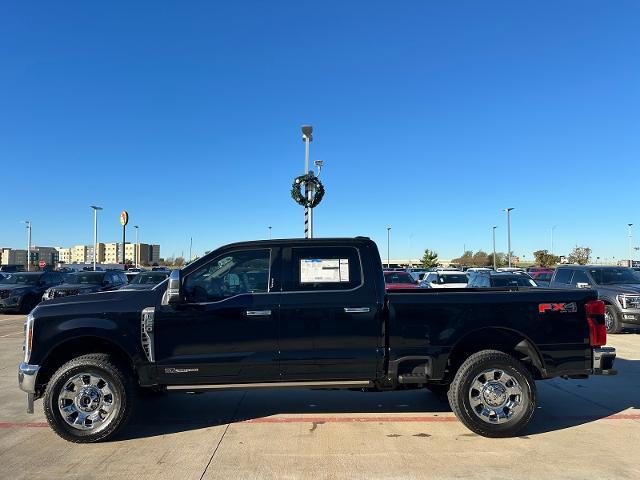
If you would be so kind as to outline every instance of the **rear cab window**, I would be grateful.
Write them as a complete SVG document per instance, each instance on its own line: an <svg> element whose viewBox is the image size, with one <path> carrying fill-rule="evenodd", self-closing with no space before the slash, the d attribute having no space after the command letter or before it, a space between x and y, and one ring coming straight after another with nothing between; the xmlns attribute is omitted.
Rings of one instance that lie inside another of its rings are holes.
<svg viewBox="0 0 640 480"><path fill-rule="evenodd" d="M569 269L558 269L555 276L553 280L554 283L569 284L570 284L573 272L573 270Z"/></svg>
<svg viewBox="0 0 640 480"><path fill-rule="evenodd" d="M289 265L290 271L284 286L284 291L296 292L304 291L351 290L360 287L363 282L362 266L358 249L354 247L324 246L315 246L305 247L292 247L285 255L290 255Z"/></svg>

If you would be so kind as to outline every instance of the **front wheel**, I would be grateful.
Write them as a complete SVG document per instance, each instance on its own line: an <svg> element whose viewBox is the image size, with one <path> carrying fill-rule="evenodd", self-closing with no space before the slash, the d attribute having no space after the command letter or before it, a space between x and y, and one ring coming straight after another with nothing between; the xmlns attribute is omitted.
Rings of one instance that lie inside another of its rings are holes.
<svg viewBox="0 0 640 480"><path fill-rule="evenodd" d="M608 334L619 334L622 330L622 324L619 317L618 313L615 308L611 305L606 305L605 310L605 326Z"/></svg>
<svg viewBox="0 0 640 480"><path fill-rule="evenodd" d="M495 350L483 350L470 356L457 371L448 393L448 397L451 408L462 423L473 432L486 437L507 437L514 436L528 424L534 412L536 404L536 392L535 383L531 374L521 362L511 355Z"/></svg>
<svg viewBox="0 0 640 480"><path fill-rule="evenodd" d="M78 443L91 443L109 439L126 423L132 408L133 388L130 381L116 365L108 354L90 354L75 358L58 369L52 377L47 386L43 401L45 415L50 426L56 434L68 441Z"/></svg>

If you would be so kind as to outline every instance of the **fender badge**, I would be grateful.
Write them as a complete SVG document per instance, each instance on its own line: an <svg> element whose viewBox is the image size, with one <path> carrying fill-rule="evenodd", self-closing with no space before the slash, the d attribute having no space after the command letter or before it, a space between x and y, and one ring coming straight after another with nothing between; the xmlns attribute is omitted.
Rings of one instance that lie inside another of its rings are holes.
<svg viewBox="0 0 640 480"><path fill-rule="evenodd" d="M166 368L164 369L165 373L169 374L186 373L197 372L200 370L197 368Z"/></svg>
<svg viewBox="0 0 640 480"><path fill-rule="evenodd" d="M562 313L573 313L577 312L577 305L574 301L570 303L545 303L539 304L539 313L555 312Z"/></svg>

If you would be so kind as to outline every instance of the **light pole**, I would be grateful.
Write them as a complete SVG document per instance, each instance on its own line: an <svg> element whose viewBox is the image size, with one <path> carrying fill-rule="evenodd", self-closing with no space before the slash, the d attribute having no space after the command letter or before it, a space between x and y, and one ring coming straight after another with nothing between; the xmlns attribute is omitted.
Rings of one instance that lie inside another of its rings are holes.
<svg viewBox="0 0 640 480"><path fill-rule="evenodd" d="M496 251L496 232L497 226L493 226L492 228L493 236L493 266L494 272L497 268Z"/></svg>
<svg viewBox="0 0 640 480"><path fill-rule="evenodd" d="M628 227L628 233L629 253L629 267L632 267L632 228L633 224L629 222Z"/></svg>
<svg viewBox="0 0 640 480"><path fill-rule="evenodd" d="M515 209L513 208L515 207L510 207L505 209L505 211L507 215L507 223L508 245L508 265L510 269L512 265L511 256L511 242L510 221L510 212Z"/></svg>
<svg viewBox="0 0 640 480"><path fill-rule="evenodd" d="M27 232L27 271L30 271L30 265L31 261L30 257L31 241L31 230L32 228L30 219L20 222L26 224Z"/></svg>
<svg viewBox="0 0 640 480"><path fill-rule="evenodd" d="M134 263L137 269L138 267L139 269L139 242L138 237L139 227L138 225L134 225L135 233L135 242Z"/></svg>
<svg viewBox="0 0 640 480"><path fill-rule="evenodd" d="M272 226L268 226L268 233L269 231L268 237L270 241L272 238Z"/></svg>
<svg viewBox="0 0 640 480"><path fill-rule="evenodd" d="M94 212L94 239L93 262L93 269L95 272L96 268L97 248L97 214L98 210L102 210L103 208L98 206L92 205L89 207L92 208ZM123 247L124 249L124 244Z"/></svg>
<svg viewBox="0 0 640 480"><path fill-rule="evenodd" d="M310 125L303 125L301 128L303 141L305 144L305 162L304 175L309 174L309 149L310 143L313 139L312 133L314 128ZM304 226L305 238L313 238L312 215L312 209L306 206L304 207ZM308 187L308 183L305 183L305 197L309 203L312 193L310 188Z"/></svg>
<svg viewBox="0 0 640 480"><path fill-rule="evenodd" d="M390 235L391 227L387 227L387 268L390 268Z"/></svg>
<svg viewBox="0 0 640 480"><path fill-rule="evenodd" d="M551 229L551 255L554 255L554 231L557 226L558 225L553 225Z"/></svg>

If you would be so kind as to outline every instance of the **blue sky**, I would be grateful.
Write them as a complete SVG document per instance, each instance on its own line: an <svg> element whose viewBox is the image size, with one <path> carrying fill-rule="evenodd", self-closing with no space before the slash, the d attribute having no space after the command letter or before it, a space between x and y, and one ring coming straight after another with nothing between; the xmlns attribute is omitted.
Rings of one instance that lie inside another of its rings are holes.
<svg viewBox="0 0 640 480"><path fill-rule="evenodd" d="M92 204L101 205L100 241L120 239L119 210L128 209L132 224L140 224L141 240L162 244L162 256L187 254L190 236L198 253L232 241L267 237L267 226L272 224L274 237L302 236L302 210L288 196L292 178L303 170L304 151L298 127L305 122L315 125L311 159L324 159L325 200L315 211L317 236L371 236L386 252L386 226L392 226L392 257L418 256L426 246L448 259L467 249L491 249L491 226L498 225L498 250L506 251L505 207L513 207L512 240L514 253L530 258L533 250L550 247L550 229L555 224L555 253L567 252L576 244L590 246L601 258L627 256L627 222L638 224L633 243L640 246L640 216L637 188L640 145L640 2L543 1L539 2L416 1L316 2L5 2L0 5L0 145L1 185L0 246L24 247L26 234L19 220L32 219L35 245L67 245L92 242Z"/></svg>

